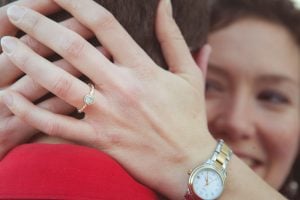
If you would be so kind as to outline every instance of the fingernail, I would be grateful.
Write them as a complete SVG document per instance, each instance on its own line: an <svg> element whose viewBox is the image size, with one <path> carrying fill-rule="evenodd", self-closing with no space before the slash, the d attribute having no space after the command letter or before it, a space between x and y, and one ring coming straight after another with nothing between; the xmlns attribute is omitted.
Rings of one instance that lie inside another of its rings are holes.
<svg viewBox="0 0 300 200"><path fill-rule="evenodd" d="M16 44L15 40L10 37L6 37L8 36L1 38L1 45L4 52L9 55L12 54L13 50L16 48Z"/></svg>
<svg viewBox="0 0 300 200"><path fill-rule="evenodd" d="M17 21L19 20L25 15L26 11L26 9L22 7L14 5L12 6L10 6L7 10L7 14L11 20L12 19L13 21Z"/></svg>
<svg viewBox="0 0 300 200"><path fill-rule="evenodd" d="M6 93L6 94L3 95L2 98L3 101L6 106L11 107L13 106L13 99L12 95Z"/></svg>
<svg viewBox="0 0 300 200"><path fill-rule="evenodd" d="M166 10L169 16L173 16L172 5L171 0L164 0L165 2Z"/></svg>

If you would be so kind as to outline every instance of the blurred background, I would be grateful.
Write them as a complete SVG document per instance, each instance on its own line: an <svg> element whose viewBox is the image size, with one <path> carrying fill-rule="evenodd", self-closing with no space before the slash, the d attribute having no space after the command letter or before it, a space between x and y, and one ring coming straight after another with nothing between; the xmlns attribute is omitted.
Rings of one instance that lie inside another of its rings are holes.
<svg viewBox="0 0 300 200"><path fill-rule="evenodd" d="M293 0L295 1L297 6L298 6L299 9L300 7L300 0Z"/></svg>

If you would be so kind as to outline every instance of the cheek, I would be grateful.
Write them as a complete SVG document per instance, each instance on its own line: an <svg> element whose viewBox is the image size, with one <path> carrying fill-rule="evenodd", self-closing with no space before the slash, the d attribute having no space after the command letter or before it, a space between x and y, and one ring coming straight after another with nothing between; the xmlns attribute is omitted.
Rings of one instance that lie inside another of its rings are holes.
<svg viewBox="0 0 300 200"><path fill-rule="evenodd" d="M292 153L293 154L296 153L298 148L299 138L300 133L299 126L295 119L284 120L284 116L279 120L269 119L268 121L262 122L261 128L263 133L264 142L263 142L266 148L268 148L268 152L273 155L278 155L273 157L277 157L277 159L286 159L283 157L290 157Z"/></svg>
<svg viewBox="0 0 300 200"><path fill-rule="evenodd" d="M225 102L220 99L222 98L206 98L206 111L208 122L210 122L214 120L216 116L218 116L221 111L221 110L224 106Z"/></svg>
<svg viewBox="0 0 300 200"><path fill-rule="evenodd" d="M282 116L279 121L274 118L267 118L268 120L261 120L260 132L262 133L260 136L263 146L268 158L265 174L265 178L274 188L279 188L285 179L288 175L296 156L298 152L299 138L300 130L299 132L299 127L295 120L290 118L285 120Z"/></svg>

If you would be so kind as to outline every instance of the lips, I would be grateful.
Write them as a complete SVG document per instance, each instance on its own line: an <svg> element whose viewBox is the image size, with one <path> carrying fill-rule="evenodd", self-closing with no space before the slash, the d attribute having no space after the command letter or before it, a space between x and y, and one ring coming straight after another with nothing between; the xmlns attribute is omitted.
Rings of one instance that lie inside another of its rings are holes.
<svg viewBox="0 0 300 200"><path fill-rule="evenodd" d="M237 156L246 164L251 168L253 169L251 170L255 170L263 165L263 162L262 161L252 157L241 154L236 153Z"/></svg>
<svg viewBox="0 0 300 200"><path fill-rule="evenodd" d="M241 158L244 162L245 163L250 167L253 169L254 169L262 165L262 161L261 163L260 161L249 158Z"/></svg>

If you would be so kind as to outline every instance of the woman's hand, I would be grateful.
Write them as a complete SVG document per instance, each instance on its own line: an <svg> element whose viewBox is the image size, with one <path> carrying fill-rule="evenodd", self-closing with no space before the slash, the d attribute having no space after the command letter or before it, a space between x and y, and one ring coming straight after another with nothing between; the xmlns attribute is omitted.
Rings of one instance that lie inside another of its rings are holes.
<svg viewBox="0 0 300 200"><path fill-rule="evenodd" d="M208 132L205 114L203 77L201 71L194 61L177 26L171 16L171 9L167 1L162 0L158 9L157 34L162 46L165 57L171 72L165 71L157 66L133 40L110 13L91 0L83 1L73 1L55 0L58 4L70 12L78 20L95 33L99 40L114 58L113 63L77 34L33 11L28 9L14 7L9 10L10 19L15 25L59 54L81 72L90 78L95 85L95 103L85 109L86 116L82 121L66 116L47 111L34 105L22 95L10 90L4 94L3 100L12 112L21 119L32 126L48 134L78 141L106 152L118 161L139 181L172 199L182 199L187 188L187 171L208 158L215 146L215 141ZM90 92L89 86L69 73L58 67L37 54L16 38L6 37L0 41L4 51L11 61L34 80L69 104L78 108L82 106L84 96ZM207 63L209 48L205 47L203 51L203 69ZM126 51L121 51L119 47L126 47Z"/></svg>
<svg viewBox="0 0 300 200"><path fill-rule="evenodd" d="M38 131L25 123L11 113L0 99L0 159L2 159L9 150L21 143L26 141ZM19 92L23 95L33 100L41 96L41 91L45 89L41 87L30 78L26 76L15 82L23 73L18 68L14 66L4 54L0 54L0 72L1 76L0 81L0 97L5 88ZM56 12L61 9L58 5L51 1L20 0L1 7L0 8L0 37L7 35L15 35L18 30L9 20L6 13L8 7L12 5L18 5L27 6L40 12L47 15ZM62 101L57 98L53 98L37 105L53 112L64 113L70 108ZM50 50L27 35L21 38L22 41L27 44L38 52L43 54L45 52Z"/></svg>
<svg viewBox="0 0 300 200"><path fill-rule="evenodd" d="M1 76L0 81L0 96L4 89L12 90L21 94L29 100L35 102L49 92L27 76L20 78L23 74L23 72L11 62L5 54L0 54L0 72ZM33 136L39 131L30 126L15 116L11 112L3 103L0 98L0 142L1 146L0 151L0 159L2 159L8 151L18 145L25 142ZM44 14L52 14L61 10L62 8L57 5L54 1L44 0L45 1L23 0L19 0L0 8L0 19L1 23L0 32L0 36L9 35L15 35L18 30L9 20L6 13L8 7L14 5L22 5L36 10ZM67 114L75 109L58 98L51 98L37 104L37 105L54 113ZM37 53L43 57L52 56L55 52L45 46L44 45L28 35L24 35L19 39ZM60 24L79 34L85 38L90 38L94 35L90 31L73 18L71 18L60 22ZM82 74L66 61L62 59L54 62L54 64L60 67L66 71L77 77ZM97 48L100 50L106 55L108 54L101 48Z"/></svg>
<svg viewBox="0 0 300 200"><path fill-rule="evenodd" d="M10 35L12 36L16 35L19 29L14 26L9 20L6 13L9 6L16 5L25 6L37 11L45 15L52 14L62 9L58 5L50 0L37 1L31 0L19 0L1 7L0 8L0 38L4 36ZM19 77L22 75L22 72L16 67L2 54L0 56L0 73L1 71L0 88L5 87L12 83ZM26 43L30 46L39 51L39 53L44 53L45 49L33 39L27 36L22 37L22 41Z"/></svg>

